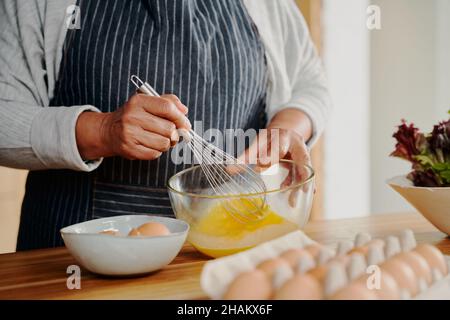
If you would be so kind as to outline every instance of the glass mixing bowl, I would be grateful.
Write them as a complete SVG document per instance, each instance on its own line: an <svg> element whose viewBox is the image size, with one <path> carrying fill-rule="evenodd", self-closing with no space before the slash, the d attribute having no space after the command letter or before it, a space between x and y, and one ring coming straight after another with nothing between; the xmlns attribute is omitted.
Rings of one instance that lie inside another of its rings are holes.
<svg viewBox="0 0 450 320"><path fill-rule="evenodd" d="M314 171L310 166L304 166L301 170L297 170L297 166L291 160L281 160L280 162L263 171L255 169L265 183L267 192L261 193L216 195L210 186L206 177L200 166L195 166L182 171L171 177L168 182L168 187L171 204L177 218L186 221L190 226L188 240L197 250L211 257L218 257L236 253L303 227L308 221L312 204L314 189ZM249 216L244 212L238 217L227 210L224 201L231 201L238 206L245 207L248 200L264 201L264 206L261 205L262 214Z"/></svg>

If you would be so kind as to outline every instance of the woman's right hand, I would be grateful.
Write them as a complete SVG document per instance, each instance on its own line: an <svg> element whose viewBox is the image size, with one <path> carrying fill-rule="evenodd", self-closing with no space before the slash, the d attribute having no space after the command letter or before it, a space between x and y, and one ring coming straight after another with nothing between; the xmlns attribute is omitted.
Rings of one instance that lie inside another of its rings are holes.
<svg viewBox="0 0 450 320"><path fill-rule="evenodd" d="M134 94L124 105L114 112L107 113L85 112L79 116L76 126L76 136L78 149L82 158L86 160L94 160L102 157L119 156L129 159L150 160L158 158L162 153L177 143L179 138L177 128L191 129L191 125L186 116L188 110L175 95L163 95L159 97L153 97L141 94Z"/></svg>

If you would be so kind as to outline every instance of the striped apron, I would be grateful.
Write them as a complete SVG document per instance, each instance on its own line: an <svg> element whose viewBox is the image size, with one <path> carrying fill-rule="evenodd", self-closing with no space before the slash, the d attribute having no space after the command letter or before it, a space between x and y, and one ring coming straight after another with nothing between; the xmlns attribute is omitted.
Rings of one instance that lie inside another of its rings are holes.
<svg viewBox="0 0 450 320"><path fill-rule="evenodd" d="M267 74L264 50L256 29L242 2L234 0L215 1L205 0L82 0L78 2L81 14L81 29L69 30L65 41L64 52L54 96L50 107L93 104L103 112L114 111L126 102L135 90L128 80L134 73L151 84L159 93L175 93L189 108L189 118L191 122L202 121L203 129L216 128L223 132L227 129L259 128L264 126L265 95L267 87ZM168 151L155 161L131 161L118 157L106 158L98 169L90 173L67 170L30 171L27 181L25 198L23 202L17 249L21 250L63 245L58 230L65 226L94 218L126 214L153 214L173 216L165 184L169 177L186 166L173 164Z"/></svg>

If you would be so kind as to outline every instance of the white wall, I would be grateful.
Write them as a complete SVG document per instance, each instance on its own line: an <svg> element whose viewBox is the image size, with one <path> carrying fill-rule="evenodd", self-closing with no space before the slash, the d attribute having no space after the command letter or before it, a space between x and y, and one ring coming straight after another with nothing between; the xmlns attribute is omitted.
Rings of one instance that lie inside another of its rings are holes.
<svg viewBox="0 0 450 320"><path fill-rule="evenodd" d="M450 25L446 16L450 11L450 0L372 0L373 4L380 6L382 15L382 29L371 33L371 95L370 132L371 140L371 211L375 213L411 210L411 207L385 184L385 180L398 174L407 173L410 169L410 164L387 156L393 150L395 142L391 136L402 117L412 122L425 131L431 130L432 125L438 121L447 117L446 111L450 106L449 88L450 34Z"/></svg>
<svg viewBox="0 0 450 320"><path fill-rule="evenodd" d="M435 100L438 115L444 115L450 108L450 20L448 16L450 13L450 0L436 0L436 6L435 8L436 12L436 62L435 66L436 74L436 102Z"/></svg>
<svg viewBox="0 0 450 320"><path fill-rule="evenodd" d="M324 61L334 105L334 110L325 135L325 164L324 168L325 188L325 210L324 214L326 218L337 218L366 215L370 212L369 185L369 74L369 34L366 24L366 10L369 2L365 0L323 0L323 47Z"/></svg>
<svg viewBox="0 0 450 320"><path fill-rule="evenodd" d="M323 42L324 62L335 107L331 120L327 128L325 144L325 217L332 218L357 216L373 213L384 213L414 210L405 201L386 185L385 181L393 176L409 172L410 164L388 156L396 143L391 136L402 118L412 121L425 131L431 130L433 124L448 117L446 112L450 107L450 15L450 0L323 0ZM367 15L366 10L370 3L381 8L381 30L369 31L366 26Z"/></svg>

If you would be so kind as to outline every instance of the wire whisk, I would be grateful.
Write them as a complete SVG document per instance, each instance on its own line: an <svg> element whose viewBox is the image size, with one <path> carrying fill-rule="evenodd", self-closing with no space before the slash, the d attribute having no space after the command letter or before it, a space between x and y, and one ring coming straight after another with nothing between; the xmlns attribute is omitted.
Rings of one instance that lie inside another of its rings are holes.
<svg viewBox="0 0 450 320"><path fill-rule="evenodd" d="M260 175L255 172L253 168L249 165L240 161L203 138L193 130L179 129L180 135L191 151L198 162L214 194L219 196L223 196L222 204L225 211L239 221L245 223L259 220L265 217L265 209L266 203L265 198L266 186ZM141 92L151 96L160 96L148 83L143 81L134 74L130 80L136 87Z"/></svg>

